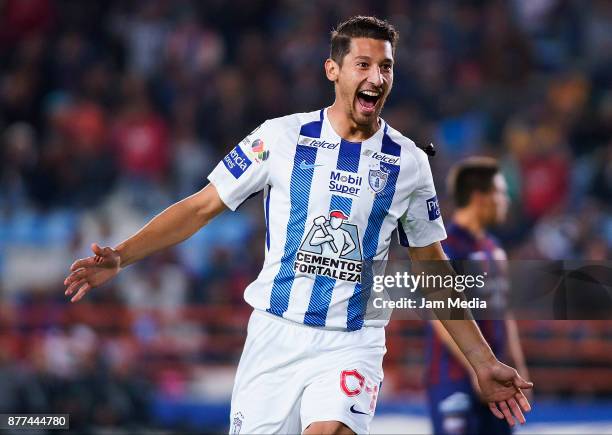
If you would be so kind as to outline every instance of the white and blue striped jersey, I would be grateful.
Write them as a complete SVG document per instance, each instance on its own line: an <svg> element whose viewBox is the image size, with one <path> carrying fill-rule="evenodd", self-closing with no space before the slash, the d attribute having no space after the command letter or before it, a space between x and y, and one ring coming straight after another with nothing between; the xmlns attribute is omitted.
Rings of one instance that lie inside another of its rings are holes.
<svg viewBox="0 0 612 435"><path fill-rule="evenodd" d="M392 233L397 228L401 243L418 248L446 238L427 155L413 143L383 121L381 127L372 137L360 143L346 141L335 132L327 117L327 108L316 112L295 114L266 121L243 140L217 165L208 178L216 188L223 202L233 211L253 194L263 190L266 225L266 253L263 267L257 279L245 289L245 300L253 307L299 323L333 329L356 330L366 326L385 326L386 320L365 320L368 285L362 285L363 261L387 259Z"/></svg>

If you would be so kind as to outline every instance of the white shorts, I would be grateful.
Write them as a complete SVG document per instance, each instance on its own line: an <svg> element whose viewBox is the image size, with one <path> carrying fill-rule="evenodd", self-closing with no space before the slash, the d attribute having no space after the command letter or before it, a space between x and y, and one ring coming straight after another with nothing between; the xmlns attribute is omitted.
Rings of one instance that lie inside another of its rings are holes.
<svg viewBox="0 0 612 435"><path fill-rule="evenodd" d="M232 397L229 434L299 434L313 422L324 421L340 421L358 434L369 433L369 427L375 411L376 401L383 379L382 360L386 351L384 328L368 327L352 332L325 330L295 323L261 311L255 310L249 320L247 340L238 367Z"/></svg>

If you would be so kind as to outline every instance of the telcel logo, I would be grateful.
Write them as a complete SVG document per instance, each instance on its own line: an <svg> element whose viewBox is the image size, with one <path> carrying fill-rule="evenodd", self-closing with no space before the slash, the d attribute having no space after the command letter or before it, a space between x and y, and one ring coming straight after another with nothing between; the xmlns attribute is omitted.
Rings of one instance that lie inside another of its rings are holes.
<svg viewBox="0 0 612 435"><path fill-rule="evenodd" d="M391 155L385 153L379 152L369 149L365 149L362 153L362 155L372 158L376 160L387 164L396 165L400 165L400 157Z"/></svg>
<svg viewBox="0 0 612 435"><path fill-rule="evenodd" d="M317 139L304 136L300 136L298 143L300 145L318 148L327 149L335 149L339 147L339 143L331 143L324 140Z"/></svg>
<svg viewBox="0 0 612 435"><path fill-rule="evenodd" d="M393 165L398 165L400 161L400 157L396 156L392 156L387 154L382 153L374 152L371 157L381 162Z"/></svg>

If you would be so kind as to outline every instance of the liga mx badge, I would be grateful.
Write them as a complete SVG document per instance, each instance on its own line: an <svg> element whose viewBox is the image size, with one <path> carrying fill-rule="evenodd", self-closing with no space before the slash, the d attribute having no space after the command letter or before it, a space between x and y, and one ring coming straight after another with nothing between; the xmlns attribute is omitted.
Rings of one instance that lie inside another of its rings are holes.
<svg viewBox="0 0 612 435"><path fill-rule="evenodd" d="M244 417L241 412L237 412L234 416L233 418L232 425L232 429L231 434L234 435L239 435Z"/></svg>
<svg viewBox="0 0 612 435"><path fill-rule="evenodd" d="M389 173L384 170L383 168L375 170L370 168L368 179L369 185L372 190L376 193L378 193L383 190L386 185L388 179Z"/></svg>

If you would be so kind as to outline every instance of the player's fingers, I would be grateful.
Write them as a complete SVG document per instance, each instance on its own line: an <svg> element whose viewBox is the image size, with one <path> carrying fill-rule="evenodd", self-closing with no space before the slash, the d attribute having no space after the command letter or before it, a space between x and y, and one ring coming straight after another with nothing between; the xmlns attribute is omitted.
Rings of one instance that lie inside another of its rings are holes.
<svg viewBox="0 0 612 435"><path fill-rule="evenodd" d="M515 398L518 402L523 411L528 412L531 410L531 406L529 402L529 401L524 394L520 389L518 389L514 396Z"/></svg>
<svg viewBox="0 0 612 435"><path fill-rule="evenodd" d="M102 256L103 254L103 249L96 243L92 243L91 248L93 253L98 256Z"/></svg>
<svg viewBox="0 0 612 435"><path fill-rule="evenodd" d="M521 424L525 424L526 420L518 404L515 399L511 398L507 402L513 414L518 420Z"/></svg>
<svg viewBox="0 0 612 435"><path fill-rule="evenodd" d="M514 378L513 382L515 387L522 389L529 389L533 388L533 383L525 380L517 373Z"/></svg>
<svg viewBox="0 0 612 435"><path fill-rule="evenodd" d="M507 422L511 427L514 426L515 422L511 412L506 402L505 401L501 401L497 403L500 410L501 410Z"/></svg>
<svg viewBox="0 0 612 435"><path fill-rule="evenodd" d="M499 419L504 419L504 415L503 414L498 408L496 403L494 402L489 402L488 404L489 408L493 414L493 415Z"/></svg>
<svg viewBox="0 0 612 435"><path fill-rule="evenodd" d="M86 283L85 279L81 279L71 283L65 291L65 295L68 296L70 295L76 290Z"/></svg>
<svg viewBox="0 0 612 435"><path fill-rule="evenodd" d="M76 295L72 297L71 302L77 302L84 297L87 292L92 288L90 284L85 283L84 285L80 287Z"/></svg>
<svg viewBox="0 0 612 435"><path fill-rule="evenodd" d="M69 285L74 282L79 280L85 278L86 273L86 269L82 268L76 270L71 273L66 277L64 281L64 285Z"/></svg>
<svg viewBox="0 0 612 435"><path fill-rule="evenodd" d="M77 260L71 265L70 270L73 271L85 267L93 266L96 265L95 257L88 257L81 259Z"/></svg>

